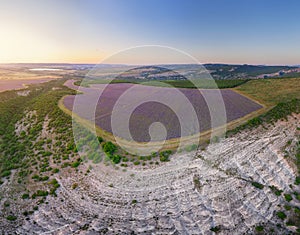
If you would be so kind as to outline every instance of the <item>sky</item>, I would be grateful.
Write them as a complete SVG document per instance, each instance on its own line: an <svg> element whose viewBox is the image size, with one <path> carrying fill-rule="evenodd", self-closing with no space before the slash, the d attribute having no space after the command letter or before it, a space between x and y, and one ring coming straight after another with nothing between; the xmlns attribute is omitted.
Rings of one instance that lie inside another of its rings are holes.
<svg viewBox="0 0 300 235"><path fill-rule="evenodd" d="M300 64L300 0L294 0L175 0L25 0L0 0L0 63L98 63L121 50L142 45L158 45L170 47L183 51L194 57L201 63L262 64ZM144 62L148 59L141 54L138 58L127 56L124 63L137 63L139 59ZM155 59L157 63L163 62L159 57Z"/></svg>

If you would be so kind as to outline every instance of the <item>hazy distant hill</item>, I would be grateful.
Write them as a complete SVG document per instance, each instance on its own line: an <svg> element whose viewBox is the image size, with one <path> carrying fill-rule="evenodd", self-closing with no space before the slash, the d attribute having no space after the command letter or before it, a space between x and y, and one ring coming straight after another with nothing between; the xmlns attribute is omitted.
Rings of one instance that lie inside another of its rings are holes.
<svg viewBox="0 0 300 235"><path fill-rule="evenodd" d="M26 72L29 70L33 73L43 73L43 70L59 69L61 74L64 73L78 77L90 77L92 80L96 77L102 79L112 79L116 78L122 80L134 81L139 80L145 81L146 80L153 81L158 80L174 80L176 81L190 79L195 79L212 77L216 80L228 80L245 79L271 77L279 77L292 75L294 76L300 76L300 71L298 67L286 66L247 65L217 64L206 64L202 65L198 64L171 64L147 66L139 65L106 64L70 64L48 63L41 63L33 64L28 63L26 64L0 64L0 69L11 71Z"/></svg>
<svg viewBox="0 0 300 235"><path fill-rule="evenodd" d="M263 77L267 77L282 76L287 73L291 72L296 67L282 66L275 66L253 65L240 65L218 64L207 64L203 65L191 64L176 64L172 65L165 65L147 66L132 68L121 74L116 78L123 80L131 80L129 81L138 80L186 80L186 78L191 78L195 79L200 78L206 78L210 76L217 80L240 79L245 79Z"/></svg>
<svg viewBox="0 0 300 235"><path fill-rule="evenodd" d="M253 65L246 65L248 64L240 65L216 64L206 64L205 66L210 72L212 76L216 79L229 79L250 78L254 78L259 76L260 75L279 73L281 71L287 71L292 69L294 67L284 66L275 66Z"/></svg>

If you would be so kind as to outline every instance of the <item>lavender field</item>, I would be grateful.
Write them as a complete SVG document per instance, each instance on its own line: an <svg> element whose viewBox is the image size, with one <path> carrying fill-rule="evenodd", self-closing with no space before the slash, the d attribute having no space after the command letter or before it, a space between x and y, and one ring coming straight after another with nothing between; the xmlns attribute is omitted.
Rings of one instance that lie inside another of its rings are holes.
<svg viewBox="0 0 300 235"><path fill-rule="evenodd" d="M68 109L72 110L76 113L80 116L91 121L95 120L96 125L105 130L112 133L113 129L111 124L112 120L112 114L115 108L119 110L117 126L119 131L120 130L129 126L130 133L135 141L142 142L146 142L150 141L149 128L152 123L157 122L162 123L166 130L166 139L177 138L183 136L192 135L210 129L213 117L215 121L214 127L224 124L224 120L228 122L235 120L261 108L262 106L243 96L229 89L216 90L214 89L205 89L199 90L195 89L156 87L123 83L121 84L108 84L110 85L98 84L92 85L90 88L80 87L79 90L84 93L76 96L76 106L73 110L73 105L75 96L67 96L64 100L64 104ZM193 112L186 112L186 107L191 105L196 114L197 123L193 123ZM117 135L125 139L128 137L121 131ZM69 81L65 84L74 89L73 82ZM182 114L187 123L180 121ZM130 118L127 126L126 122L126 117ZM223 107L225 112L221 112ZM182 99L179 98L181 93ZM135 107L133 110L131 106ZM171 103L171 107L168 103Z"/></svg>

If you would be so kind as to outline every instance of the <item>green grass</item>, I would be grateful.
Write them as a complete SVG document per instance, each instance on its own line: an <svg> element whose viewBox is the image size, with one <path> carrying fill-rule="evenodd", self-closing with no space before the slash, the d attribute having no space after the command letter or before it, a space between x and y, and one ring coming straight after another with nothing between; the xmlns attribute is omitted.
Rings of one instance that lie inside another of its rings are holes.
<svg viewBox="0 0 300 235"><path fill-rule="evenodd" d="M278 104L278 103L282 103L290 101L294 99L300 99L300 78L286 78L282 79L261 79L251 80L244 84L234 89L235 90L260 102L268 107L272 107Z"/></svg>

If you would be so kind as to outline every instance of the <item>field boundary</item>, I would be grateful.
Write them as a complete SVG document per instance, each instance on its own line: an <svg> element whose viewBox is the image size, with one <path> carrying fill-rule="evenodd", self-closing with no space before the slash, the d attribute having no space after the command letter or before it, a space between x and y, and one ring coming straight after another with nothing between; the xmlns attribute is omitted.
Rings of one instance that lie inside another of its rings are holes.
<svg viewBox="0 0 300 235"><path fill-rule="evenodd" d="M247 98L256 103L260 104L263 107L242 117L234 120L214 129L207 130L192 136L177 138L169 139L165 141L164 140L163 149L177 149L180 142L184 147L194 144L207 144L212 137L212 132L218 133L225 128L225 132L233 129L247 122L247 121L264 113L271 109L273 107L268 107L260 102L232 88L227 88ZM97 136L101 136L103 138L107 141L110 141L116 144L118 142L131 147L136 147L140 149L143 149L146 142L140 142L138 143L129 141L119 137L114 136L113 134L104 130L90 121L85 119L74 113L65 106L63 101L67 95L60 99L58 105L61 110L72 117L79 123L88 129L92 131L96 131ZM161 146L163 142L152 142L151 144L147 143L148 147Z"/></svg>

